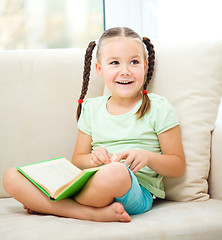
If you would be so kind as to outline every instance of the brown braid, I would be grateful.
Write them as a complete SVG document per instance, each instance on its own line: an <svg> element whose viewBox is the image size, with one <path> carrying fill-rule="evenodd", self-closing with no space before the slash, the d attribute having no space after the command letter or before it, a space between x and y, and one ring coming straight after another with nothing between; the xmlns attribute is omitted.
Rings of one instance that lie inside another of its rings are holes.
<svg viewBox="0 0 222 240"><path fill-rule="evenodd" d="M148 53L148 68L146 81L145 81L143 89L146 90L147 86L149 83L152 77L154 71L155 57L155 53L154 48L151 42L150 43L150 39L146 37L143 37L143 41L146 46Z"/></svg>
<svg viewBox="0 0 222 240"><path fill-rule="evenodd" d="M146 90L149 83L152 77L154 71L155 57L155 53L154 48L149 38L145 37L143 37L143 41L146 46L148 53L148 66L147 75L144 83L143 90ZM140 107L136 113L137 114L134 114L139 116L138 119L142 118L147 111L149 110L150 106L150 100L147 94L143 94L142 101L142 103Z"/></svg>
<svg viewBox="0 0 222 240"><path fill-rule="evenodd" d="M79 99L83 100L85 97L87 93L88 89L89 81L90 77L91 65L92 55L93 49L94 49L96 45L95 41L91 41L88 46L86 50L84 63L83 80L81 94L79 98ZM82 107L82 103L79 103L78 105L76 117L77 119L77 122L80 116Z"/></svg>

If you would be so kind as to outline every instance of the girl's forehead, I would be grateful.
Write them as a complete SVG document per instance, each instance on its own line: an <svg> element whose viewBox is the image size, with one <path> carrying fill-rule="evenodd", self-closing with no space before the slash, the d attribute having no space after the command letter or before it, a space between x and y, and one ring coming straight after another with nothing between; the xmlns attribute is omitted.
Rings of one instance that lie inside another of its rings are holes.
<svg viewBox="0 0 222 240"><path fill-rule="evenodd" d="M128 37L124 37L120 36L122 37L113 37L105 39L103 41L100 46L99 53L99 55L103 55L104 53L111 54L125 52L136 52L139 54L145 55L145 50L143 44L140 39Z"/></svg>

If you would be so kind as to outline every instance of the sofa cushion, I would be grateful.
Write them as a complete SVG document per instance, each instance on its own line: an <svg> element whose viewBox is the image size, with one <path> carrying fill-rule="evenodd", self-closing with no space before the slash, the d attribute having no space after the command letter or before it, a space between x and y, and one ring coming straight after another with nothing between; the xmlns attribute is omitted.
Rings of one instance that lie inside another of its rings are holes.
<svg viewBox="0 0 222 240"><path fill-rule="evenodd" d="M30 215L25 212L20 203L13 199L0 199L0 227L0 233L1 239L7 240L12 239L20 239L25 240L30 238L34 240L45 239L51 239L55 240L68 239L76 240L91 239L99 240L110 239L133 240L162 239L179 240L196 239L207 240L212 239L217 240L221 239L222 233L221 223L222 221L222 201L211 199L207 201L199 202L178 202L166 201L154 202L154 206L150 211L140 215L133 215L131 223L103 223L78 220L47 215Z"/></svg>
<svg viewBox="0 0 222 240"><path fill-rule="evenodd" d="M208 177L210 165L211 135L215 122L222 93L222 41L217 42L207 42L193 44L175 45L164 45L156 47L156 66L154 78L148 88L149 91L154 92L167 98L175 106L179 118L182 134L182 139L185 152L186 162L186 170L184 175L179 178L165 178L166 193L167 199L182 201L197 200L205 200L209 198L208 193Z"/></svg>

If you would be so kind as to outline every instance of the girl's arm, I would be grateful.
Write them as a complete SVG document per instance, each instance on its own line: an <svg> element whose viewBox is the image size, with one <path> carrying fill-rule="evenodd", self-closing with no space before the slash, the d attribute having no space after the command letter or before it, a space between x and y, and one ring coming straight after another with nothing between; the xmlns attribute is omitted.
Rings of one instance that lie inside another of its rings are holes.
<svg viewBox="0 0 222 240"><path fill-rule="evenodd" d="M83 132L79 130L78 134L75 148L72 160L72 163L81 169L89 168L99 166L105 163L106 164L110 163L110 159L111 155L109 154L105 148L101 147L102 148L97 148L92 154L91 152L92 148L91 146L92 140L91 136L86 134Z"/></svg>
<svg viewBox="0 0 222 240"><path fill-rule="evenodd" d="M180 130L179 126L177 126L165 132L164 132L158 136L161 148L162 154L150 154L150 156L148 162L148 166L153 170L161 175L165 176L174 177L178 177L182 176L185 170L185 158L181 137Z"/></svg>
<svg viewBox="0 0 222 240"><path fill-rule="evenodd" d="M126 159L125 164L131 164L130 169L135 173L143 167L147 166L154 171L159 174L164 176L177 177L181 176L184 172L185 168L185 158L181 138L179 126L170 129L158 135L159 140L162 154L155 153L147 151L141 150L131 150L120 153L115 161L119 161L122 159Z"/></svg>
<svg viewBox="0 0 222 240"><path fill-rule="evenodd" d="M72 160L72 163L81 169L89 168L92 167L90 163L91 155L92 155L91 150L91 140L92 142L91 136L88 135L79 130L78 133L75 148Z"/></svg>

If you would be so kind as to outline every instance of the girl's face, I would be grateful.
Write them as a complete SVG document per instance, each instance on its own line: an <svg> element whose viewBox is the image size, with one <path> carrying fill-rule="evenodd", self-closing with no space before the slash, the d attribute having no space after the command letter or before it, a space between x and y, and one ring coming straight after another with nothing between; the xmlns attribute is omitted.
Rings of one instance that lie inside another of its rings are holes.
<svg viewBox="0 0 222 240"><path fill-rule="evenodd" d="M144 82L144 76L146 72L147 68L147 61L144 56L144 51L143 47L141 43L138 39L127 37L120 37L114 37L106 39L102 43L100 51L100 55L97 63L96 64L96 71L100 77L104 78L106 85L110 89L112 93L112 97L117 97L123 99L135 98L142 95L139 92Z"/></svg>

